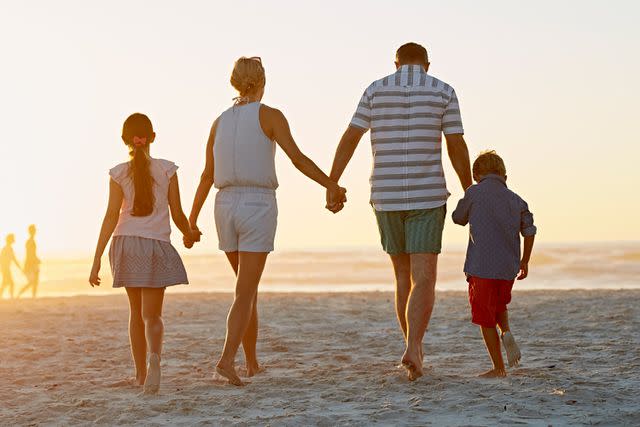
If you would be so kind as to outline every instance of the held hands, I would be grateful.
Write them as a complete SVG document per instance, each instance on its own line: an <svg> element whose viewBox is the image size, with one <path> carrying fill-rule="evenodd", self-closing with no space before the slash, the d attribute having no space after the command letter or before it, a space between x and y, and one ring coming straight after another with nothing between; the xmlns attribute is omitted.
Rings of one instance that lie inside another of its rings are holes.
<svg viewBox="0 0 640 427"><path fill-rule="evenodd" d="M101 263L100 259L96 259L98 260L94 260L89 279L89 282L92 287L96 286L100 286L101 280L99 276L100 266L101 268Z"/></svg>
<svg viewBox="0 0 640 427"><path fill-rule="evenodd" d="M194 243L200 241L200 237L202 234L201 232L196 225L192 225L191 228L190 232L187 234L183 235L183 242L185 247L189 249L193 247Z"/></svg>
<svg viewBox="0 0 640 427"><path fill-rule="evenodd" d="M335 187L327 188L326 193L326 209L334 213L334 214L342 210L347 200L346 194L347 190L345 188L341 187L336 184Z"/></svg>
<svg viewBox="0 0 640 427"><path fill-rule="evenodd" d="M525 279L528 275L528 262L522 261L521 260L519 275L517 276L517 280L521 280Z"/></svg>

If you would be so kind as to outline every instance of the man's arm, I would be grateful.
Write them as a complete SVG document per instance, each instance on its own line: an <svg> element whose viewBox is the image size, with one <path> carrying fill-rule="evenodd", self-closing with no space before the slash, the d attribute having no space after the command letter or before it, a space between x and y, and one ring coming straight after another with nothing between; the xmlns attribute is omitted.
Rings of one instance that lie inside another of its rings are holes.
<svg viewBox="0 0 640 427"><path fill-rule="evenodd" d="M366 133L367 129L363 129L355 126L350 125L344 133L337 147L330 175L331 181L338 182L344 171L363 135ZM329 192L327 192L327 209L328 209L335 213L342 209L344 205L341 201L334 200Z"/></svg>
<svg viewBox="0 0 640 427"><path fill-rule="evenodd" d="M445 136L447 144L447 149L448 155L463 188L465 190L472 185L472 179L469 155L467 146L463 136L461 133L456 133L452 134L446 134Z"/></svg>

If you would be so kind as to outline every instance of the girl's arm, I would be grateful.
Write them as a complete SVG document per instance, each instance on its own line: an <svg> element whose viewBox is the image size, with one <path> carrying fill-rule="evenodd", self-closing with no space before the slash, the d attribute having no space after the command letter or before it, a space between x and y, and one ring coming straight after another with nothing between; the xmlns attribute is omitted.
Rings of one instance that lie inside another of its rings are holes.
<svg viewBox="0 0 640 427"><path fill-rule="evenodd" d="M182 208L177 173L176 173L170 178L168 198L172 219L175 224L182 233L186 241L192 242L197 240L199 237L199 233L194 232L191 228Z"/></svg>
<svg viewBox="0 0 640 427"><path fill-rule="evenodd" d="M24 272L23 268L22 267L19 263L15 255L15 253L12 249L11 254L11 256L13 261L18 268L20 270Z"/></svg>
<svg viewBox="0 0 640 427"><path fill-rule="evenodd" d="M99 286L101 280L98 275L100 270L101 258L108 242L117 224L123 199L123 193L121 187L111 178L109 189L109 197L108 206L103 221L97 245L95 252L93 264L89 280L90 286Z"/></svg>
<svg viewBox="0 0 640 427"><path fill-rule="evenodd" d="M298 170L327 189L336 196L333 200L341 201L346 200L345 194L346 190L328 177L313 161L303 154L292 137L287 119L280 110L265 106L261 110L261 119L264 110L265 125L267 123L265 134L277 142Z"/></svg>
<svg viewBox="0 0 640 427"><path fill-rule="evenodd" d="M198 217L203 205L207 198L211 188L214 183L214 155L213 150L218 120L216 120L212 126L206 147L205 157L206 161L194 199L191 211L189 218L189 222L192 229L198 230L197 223Z"/></svg>

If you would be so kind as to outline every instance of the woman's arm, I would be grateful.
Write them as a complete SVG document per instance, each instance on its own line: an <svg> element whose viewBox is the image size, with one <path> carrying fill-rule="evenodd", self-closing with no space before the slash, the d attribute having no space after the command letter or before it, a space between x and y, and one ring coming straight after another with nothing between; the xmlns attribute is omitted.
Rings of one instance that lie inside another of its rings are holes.
<svg viewBox="0 0 640 427"><path fill-rule="evenodd" d="M311 160L303 154L292 137L287 119L280 110L265 106L261 110L261 124L263 124L263 111L264 113L265 133L274 140L276 141L298 170L330 191L344 196L345 190L332 180Z"/></svg>
<svg viewBox="0 0 640 427"><path fill-rule="evenodd" d="M109 199L107 209L103 221L97 245L95 252L94 259L89 281L92 287L100 285L100 279L98 275L100 270L101 258L108 242L117 224L123 199L123 193L121 187L111 178L109 189Z"/></svg>
<svg viewBox="0 0 640 427"><path fill-rule="evenodd" d="M191 228L198 230L197 225L197 220L203 205L207 198L211 188L214 183L214 157L213 150L218 120L216 120L212 126L206 147L205 157L206 161L194 199L189 219L189 221Z"/></svg>
<svg viewBox="0 0 640 427"><path fill-rule="evenodd" d="M172 219L175 224L182 233L186 240L191 242L196 241L199 237L199 233L194 232L191 228L186 216L182 208L180 194L177 172L171 178L169 184L168 200Z"/></svg>

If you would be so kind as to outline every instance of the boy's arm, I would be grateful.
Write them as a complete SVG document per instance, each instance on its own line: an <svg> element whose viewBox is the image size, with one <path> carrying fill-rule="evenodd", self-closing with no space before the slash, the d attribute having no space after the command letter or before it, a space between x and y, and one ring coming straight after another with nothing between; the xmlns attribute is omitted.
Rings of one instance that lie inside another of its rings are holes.
<svg viewBox="0 0 640 427"><path fill-rule="evenodd" d="M458 203L456 208L452 214L452 219L454 223L464 226L468 223L469 219L469 214L471 203L469 195L467 191L462 199L460 199Z"/></svg>
<svg viewBox="0 0 640 427"><path fill-rule="evenodd" d="M529 210L526 202L522 199L521 218L520 231L524 238L524 245L521 262L520 263L520 271L517 280L524 280L528 275L528 265L531 255L537 229L537 228L534 224L533 215Z"/></svg>

